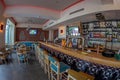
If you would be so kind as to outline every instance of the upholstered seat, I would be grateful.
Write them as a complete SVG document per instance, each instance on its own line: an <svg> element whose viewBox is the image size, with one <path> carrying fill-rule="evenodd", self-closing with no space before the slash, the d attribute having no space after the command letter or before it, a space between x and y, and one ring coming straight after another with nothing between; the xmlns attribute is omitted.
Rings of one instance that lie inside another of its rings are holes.
<svg viewBox="0 0 120 80"><path fill-rule="evenodd" d="M34 43L29 41L27 41L23 42L25 41L17 43L20 45L26 45L24 46L31 48L29 49L34 50Z"/></svg>
<svg viewBox="0 0 120 80"><path fill-rule="evenodd" d="M60 73L64 72L71 67L69 67L69 66L62 62L58 63L60 64ZM51 65L50 67L52 68L53 72L54 71L58 73L58 70L56 66L52 64Z"/></svg>

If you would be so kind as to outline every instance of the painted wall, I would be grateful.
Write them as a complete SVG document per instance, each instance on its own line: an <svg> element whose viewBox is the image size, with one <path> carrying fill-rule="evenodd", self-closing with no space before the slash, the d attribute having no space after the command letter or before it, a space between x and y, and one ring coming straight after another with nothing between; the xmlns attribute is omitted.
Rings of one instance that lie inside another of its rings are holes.
<svg viewBox="0 0 120 80"><path fill-rule="evenodd" d="M0 34L0 49L4 47L5 45L5 40L4 35L5 31L4 33L5 29L5 17L4 19L3 15L4 8L1 1L0 2L0 23L4 24L3 29L2 33L1 31Z"/></svg>
<svg viewBox="0 0 120 80"><path fill-rule="evenodd" d="M30 30L26 30L26 28L16 28L16 41L44 41L42 40L47 39L48 41L49 32L47 31L45 31L39 28L31 28ZM37 34L35 35L30 35L29 32L31 29L37 30ZM45 37L44 38L44 36L45 36Z"/></svg>

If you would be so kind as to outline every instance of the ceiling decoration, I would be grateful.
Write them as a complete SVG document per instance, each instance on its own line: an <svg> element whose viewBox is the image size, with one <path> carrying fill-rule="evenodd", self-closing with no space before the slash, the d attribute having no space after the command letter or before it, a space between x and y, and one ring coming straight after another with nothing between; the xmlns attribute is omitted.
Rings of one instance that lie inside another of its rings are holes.
<svg viewBox="0 0 120 80"><path fill-rule="evenodd" d="M82 0L4 0L4 1L7 7L8 6L14 6L15 5L20 6L18 5L27 6L27 5L30 6L36 6L46 8L55 10L60 11L65 9L79 2L84 1Z"/></svg>
<svg viewBox="0 0 120 80"><path fill-rule="evenodd" d="M17 23L26 24L24 23L31 24L38 24L42 25L48 21L49 20L41 18L29 17L14 17L15 21L19 22Z"/></svg>

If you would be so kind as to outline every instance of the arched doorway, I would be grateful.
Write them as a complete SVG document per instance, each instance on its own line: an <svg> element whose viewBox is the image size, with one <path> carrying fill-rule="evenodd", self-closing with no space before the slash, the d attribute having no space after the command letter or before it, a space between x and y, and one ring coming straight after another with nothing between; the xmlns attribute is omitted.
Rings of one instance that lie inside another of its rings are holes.
<svg viewBox="0 0 120 80"><path fill-rule="evenodd" d="M14 45L15 35L15 24L14 24L8 19L7 19L5 31L5 44L6 46L10 46Z"/></svg>

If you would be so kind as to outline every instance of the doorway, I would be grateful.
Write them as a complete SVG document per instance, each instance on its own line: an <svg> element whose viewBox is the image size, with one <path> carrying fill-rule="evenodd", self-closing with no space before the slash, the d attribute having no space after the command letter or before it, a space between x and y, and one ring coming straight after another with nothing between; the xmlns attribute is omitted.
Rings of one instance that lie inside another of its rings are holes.
<svg viewBox="0 0 120 80"><path fill-rule="evenodd" d="M6 47L10 47L10 46L14 45L15 35L15 25L8 19L7 19L5 31L5 43Z"/></svg>

